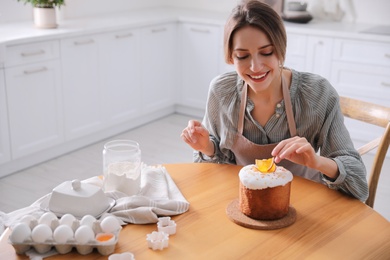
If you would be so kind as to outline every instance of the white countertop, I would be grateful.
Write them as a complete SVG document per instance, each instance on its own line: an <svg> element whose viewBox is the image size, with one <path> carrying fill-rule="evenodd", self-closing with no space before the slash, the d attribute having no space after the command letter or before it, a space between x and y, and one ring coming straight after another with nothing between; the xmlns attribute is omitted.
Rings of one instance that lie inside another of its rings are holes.
<svg viewBox="0 0 390 260"><path fill-rule="evenodd" d="M0 48L6 46L30 42L78 36L87 34L98 33L135 27L139 27L177 21L190 22L223 26L229 14L187 9L169 8L157 8L153 9L137 10L120 13L97 16L84 18L60 21L57 29L40 29L34 28L33 21L29 21L17 23L8 23L0 25ZM363 33L361 32L376 26L369 25L312 20L306 24L301 24L285 22L287 31L293 33L302 33L320 36L334 36L362 40L373 40L377 41L390 42L390 34Z"/></svg>

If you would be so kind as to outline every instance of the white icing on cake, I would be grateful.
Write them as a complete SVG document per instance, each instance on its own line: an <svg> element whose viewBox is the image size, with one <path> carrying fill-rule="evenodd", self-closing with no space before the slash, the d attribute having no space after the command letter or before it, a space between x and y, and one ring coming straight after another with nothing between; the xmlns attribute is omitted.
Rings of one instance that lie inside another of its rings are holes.
<svg viewBox="0 0 390 260"><path fill-rule="evenodd" d="M244 167L240 170L239 175L240 180L243 185L249 189L257 190L279 186L283 186L292 181L293 177L292 173L283 167L277 166L274 173L264 173L260 172L254 164L252 164Z"/></svg>

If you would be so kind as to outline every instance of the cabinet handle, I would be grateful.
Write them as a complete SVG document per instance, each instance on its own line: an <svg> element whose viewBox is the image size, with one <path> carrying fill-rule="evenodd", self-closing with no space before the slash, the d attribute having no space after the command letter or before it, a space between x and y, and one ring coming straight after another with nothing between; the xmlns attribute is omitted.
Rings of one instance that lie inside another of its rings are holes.
<svg viewBox="0 0 390 260"><path fill-rule="evenodd" d="M211 30L198 28L192 27L189 29L194 32L205 33L210 33L210 31Z"/></svg>
<svg viewBox="0 0 390 260"><path fill-rule="evenodd" d="M387 58L390 58L390 54L388 53L387 52L384 56Z"/></svg>
<svg viewBox="0 0 390 260"><path fill-rule="evenodd" d="M94 40L92 39L88 39L90 40L80 41L76 41L75 40L74 45L81 45L90 44L94 43Z"/></svg>
<svg viewBox="0 0 390 260"><path fill-rule="evenodd" d="M151 29L152 34L153 33L157 33L167 31L167 29L165 28L157 28L155 29Z"/></svg>
<svg viewBox="0 0 390 260"><path fill-rule="evenodd" d="M128 34L124 34L116 35L115 38L118 39L131 37L134 35L131 33L126 33Z"/></svg>
<svg viewBox="0 0 390 260"><path fill-rule="evenodd" d="M25 57L32 56L41 55L45 53L45 51L43 50L38 50L40 51L28 52L23 52L22 51L21 56Z"/></svg>
<svg viewBox="0 0 390 260"><path fill-rule="evenodd" d="M43 67L41 68L29 70L24 70L24 74L25 74L27 75L41 72L49 70L46 68L48 67Z"/></svg>
<svg viewBox="0 0 390 260"><path fill-rule="evenodd" d="M385 87L390 87L390 83L386 82L381 82L381 85Z"/></svg>

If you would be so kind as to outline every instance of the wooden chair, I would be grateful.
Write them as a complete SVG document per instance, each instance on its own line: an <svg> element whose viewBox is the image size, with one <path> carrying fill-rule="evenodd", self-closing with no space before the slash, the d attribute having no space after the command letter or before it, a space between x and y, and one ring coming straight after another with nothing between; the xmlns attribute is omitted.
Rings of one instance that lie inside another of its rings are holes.
<svg viewBox="0 0 390 260"><path fill-rule="evenodd" d="M383 135L357 149L360 154L362 155L378 147L375 156L369 177L368 186L369 184L369 196L366 202L367 206L373 207L379 178L389 145L390 141L390 107L383 106L363 101L345 97L340 97L340 104L342 112L346 117L385 128Z"/></svg>

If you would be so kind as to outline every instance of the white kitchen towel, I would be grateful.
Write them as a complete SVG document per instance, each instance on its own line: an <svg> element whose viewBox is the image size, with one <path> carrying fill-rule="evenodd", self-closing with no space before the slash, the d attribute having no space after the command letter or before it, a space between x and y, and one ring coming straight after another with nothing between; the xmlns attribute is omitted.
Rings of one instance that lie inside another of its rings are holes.
<svg viewBox="0 0 390 260"><path fill-rule="evenodd" d="M118 217L123 221L128 223L139 224L157 223L159 216L169 216L181 214L185 212L189 209L189 204L180 191L165 168L162 166L155 167L149 166L144 166L142 170L141 179L141 189L138 195L128 196L121 192L114 191L112 192L107 192L107 195L115 199L116 203L112 209L107 213Z"/></svg>
<svg viewBox="0 0 390 260"><path fill-rule="evenodd" d="M189 202L185 199L164 166L149 166L143 165L141 177L141 189L138 195L129 196L119 191L106 192L107 196L115 199L116 203L108 212L104 213L101 217L102 218L110 214L115 216L122 220L122 224L130 223L135 224L139 224L158 223L158 216L171 216L181 214L189 210ZM9 213L7 215L6 226L11 226L19 221L25 215L29 214L39 218L45 211L50 194L47 194L29 206ZM103 183L102 179L98 177L94 177L89 179L83 180L83 182L93 184L102 187Z"/></svg>

